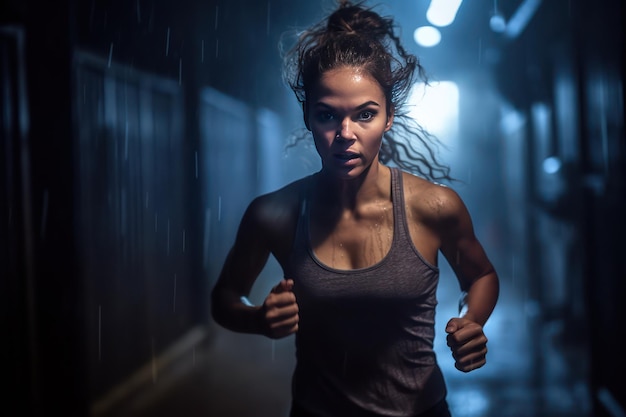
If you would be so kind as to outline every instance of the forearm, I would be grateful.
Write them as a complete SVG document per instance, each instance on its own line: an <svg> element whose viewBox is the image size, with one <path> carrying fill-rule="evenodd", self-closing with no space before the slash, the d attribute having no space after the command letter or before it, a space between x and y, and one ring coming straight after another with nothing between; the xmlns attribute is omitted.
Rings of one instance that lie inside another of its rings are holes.
<svg viewBox="0 0 626 417"><path fill-rule="evenodd" d="M213 291L212 296L211 311L213 319L220 325L225 328L235 332L243 333L264 334L261 322L261 307L251 305L246 298L227 290L216 287Z"/></svg>
<svg viewBox="0 0 626 417"><path fill-rule="evenodd" d="M482 326L486 323L492 312L495 307L499 294L499 280L495 271L491 271L477 279L473 282L469 288L465 300L466 306L463 317L478 323Z"/></svg>

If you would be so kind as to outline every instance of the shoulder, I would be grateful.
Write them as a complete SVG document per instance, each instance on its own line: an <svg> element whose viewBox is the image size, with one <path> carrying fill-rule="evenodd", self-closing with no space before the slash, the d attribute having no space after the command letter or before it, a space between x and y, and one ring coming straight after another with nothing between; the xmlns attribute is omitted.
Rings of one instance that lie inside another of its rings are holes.
<svg viewBox="0 0 626 417"><path fill-rule="evenodd" d="M457 192L453 189L445 185L436 183L414 175L404 172L403 178L405 197L405 203L411 212L427 223L444 224L448 224L458 221L467 216L467 210L463 201Z"/></svg>
<svg viewBox="0 0 626 417"><path fill-rule="evenodd" d="M263 233L268 238L277 237L282 234L290 232L297 219L300 202L300 197L304 189L307 179L304 178L288 184L278 190L258 196L251 201L247 208L242 221L242 227L249 230L253 230L256 233Z"/></svg>

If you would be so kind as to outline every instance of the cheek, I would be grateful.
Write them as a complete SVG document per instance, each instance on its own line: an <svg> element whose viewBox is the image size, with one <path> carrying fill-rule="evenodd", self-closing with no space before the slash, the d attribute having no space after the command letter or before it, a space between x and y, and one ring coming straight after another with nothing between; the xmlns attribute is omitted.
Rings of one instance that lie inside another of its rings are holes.
<svg viewBox="0 0 626 417"><path fill-rule="evenodd" d="M329 148L334 140L334 133L327 130L313 129L312 134L316 147L320 148L325 149Z"/></svg>
<svg viewBox="0 0 626 417"><path fill-rule="evenodd" d="M324 154L329 150L331 142L328 141L323 134L321 134L318 132L312 131L312 134L315 148L317 152L320 156Z"/></svg>

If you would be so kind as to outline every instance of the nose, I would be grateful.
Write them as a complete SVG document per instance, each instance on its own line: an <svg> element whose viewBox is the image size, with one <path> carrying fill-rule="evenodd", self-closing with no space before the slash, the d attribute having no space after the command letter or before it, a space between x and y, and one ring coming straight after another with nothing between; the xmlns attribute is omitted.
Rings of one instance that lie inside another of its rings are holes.
<svg viewBox="0 0 626 417"><path fill-rule="evenodd" d="M349 118L345 117L341 122L336 133L335 139L339 139L348 140L353 138L353 137L354 131L353 133L351 124L352 122Z"/></svg>

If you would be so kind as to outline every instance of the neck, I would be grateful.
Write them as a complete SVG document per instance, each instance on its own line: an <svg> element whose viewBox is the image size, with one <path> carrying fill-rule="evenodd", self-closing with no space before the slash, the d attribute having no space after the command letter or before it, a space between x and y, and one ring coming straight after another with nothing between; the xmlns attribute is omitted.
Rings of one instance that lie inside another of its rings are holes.
<svg viewBox="0 0 626 417"><path fill-rule="evenodd" d="M363 174L356 178L346 180L337 178L322 172L319 173L315 185L316 200L323 204L350 210L355 210L359 205L383 198L388 198L390 191L390 176L389 169L381 164L377 162L369 167Z"/></svg>

